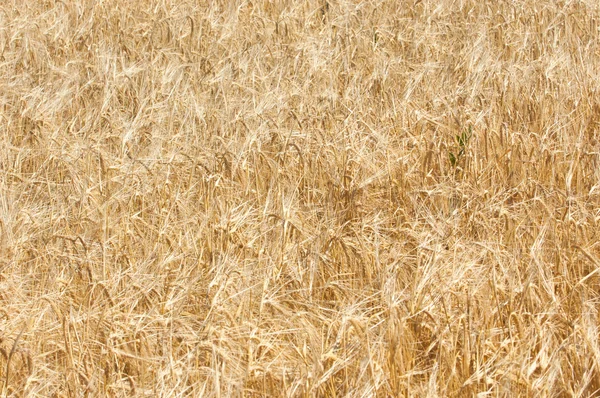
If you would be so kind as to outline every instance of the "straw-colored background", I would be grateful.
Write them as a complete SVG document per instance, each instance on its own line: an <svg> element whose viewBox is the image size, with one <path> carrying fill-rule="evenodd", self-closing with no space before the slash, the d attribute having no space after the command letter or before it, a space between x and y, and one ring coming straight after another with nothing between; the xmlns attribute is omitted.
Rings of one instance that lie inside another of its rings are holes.
<svg viewBox="0 0 600 398"><path fill-rule="evenodd" d="M0 5L0 387L2 395L35 397L130 396L312 397L475 396L592 396L600 389L598 310L600 295L599 232L600 12L595 1L486 1L472 0L372 1L228 1L13 0Z"/></svg>

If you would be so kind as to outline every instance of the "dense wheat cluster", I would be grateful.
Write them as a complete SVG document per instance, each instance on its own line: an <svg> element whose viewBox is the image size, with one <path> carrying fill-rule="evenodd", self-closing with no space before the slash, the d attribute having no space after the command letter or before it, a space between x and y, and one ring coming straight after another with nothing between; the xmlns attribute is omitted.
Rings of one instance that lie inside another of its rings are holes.
<svg viewBox="0 0 600 398"><path fill-rule="evenodd" d="M222 397L581 396L600 394L599 300L600 296L600 9L595 1L366 0L272 1L78 0L13 0L0 5L0 392L2 396L44 397L207 396Z"/></svg>

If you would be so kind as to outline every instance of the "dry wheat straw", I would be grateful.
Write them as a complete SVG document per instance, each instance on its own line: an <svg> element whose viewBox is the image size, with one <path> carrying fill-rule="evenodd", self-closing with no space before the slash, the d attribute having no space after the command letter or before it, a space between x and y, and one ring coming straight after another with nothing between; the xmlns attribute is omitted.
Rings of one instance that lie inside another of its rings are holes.
<svg viewBox="0 0 600 398"><path fill-rule="evenodd" d="M3 395L37 397L114 396L357 396L595 396L600 390L600 343L598 338L600 181L598 126L600 119L599 6L592 1L367 0L173 2L169 0L105 1L7 0L0 7L0 374ZM472 126L468 146L455 138Z"/></svg>

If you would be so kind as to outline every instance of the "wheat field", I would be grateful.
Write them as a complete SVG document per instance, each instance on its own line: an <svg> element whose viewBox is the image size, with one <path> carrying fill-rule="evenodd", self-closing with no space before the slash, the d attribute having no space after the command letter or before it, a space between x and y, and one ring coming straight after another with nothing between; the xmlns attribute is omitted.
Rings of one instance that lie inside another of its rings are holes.
<svg viewBox="0 0 600 398"><path fill-rule="evenodd" d="M600 5L594 0L406 0L213 1L135 0L6 0L0 7L0 392L3 397L585 397L600 396L599 306L600 302Z"/></svg>

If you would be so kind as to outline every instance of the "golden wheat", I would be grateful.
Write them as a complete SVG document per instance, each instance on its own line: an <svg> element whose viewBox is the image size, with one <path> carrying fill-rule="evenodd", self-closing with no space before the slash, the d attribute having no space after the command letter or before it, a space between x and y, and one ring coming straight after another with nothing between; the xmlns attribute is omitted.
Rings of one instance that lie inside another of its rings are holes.
<svg viewBox="0 0 600 398"><path fill-rule="evenodd" d="M350 0L180 2L165 0L13 0L0 5L0 390L3 396L52 397L108 396L327 397L458 396L593 396L600 394L600 346L598 322L600 291L600 140L600 6L594 1Z"/></svg>

